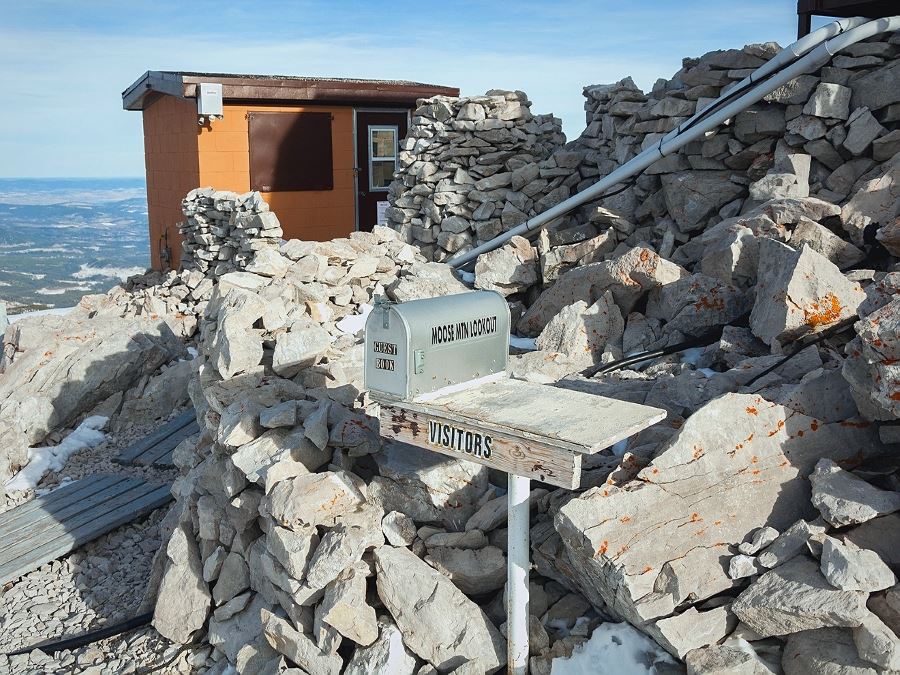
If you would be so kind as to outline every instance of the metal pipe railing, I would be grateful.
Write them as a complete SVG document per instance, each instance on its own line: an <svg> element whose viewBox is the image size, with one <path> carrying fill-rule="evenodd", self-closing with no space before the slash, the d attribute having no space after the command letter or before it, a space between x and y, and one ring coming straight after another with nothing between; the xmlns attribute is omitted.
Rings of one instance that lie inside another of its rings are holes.
<svg viewBox="0 0 900 675"><path fill-rule="evenodd" d="M751 75L692 118L693 124L686 121L675 135L668 135L590 187L472 250L457 255L446 262L456 270L476 260L479 255L498 248L515 236L527 235L584 204L603 197L605 192L615 185L641 172L658 160L671 154L758 101L775 89L799 75L824 65L834 54L850 45L878 34L900 30L900 15L870 21L855 18L834 22L803 38L781 52ZM742 83L749 90L735 98ZM734 99L723 106L719 104L730 99ZM797 58L795 51L804 54ZM774 66L769 65L778 58ZM789 55L780 58L787 51Z"/></svg>

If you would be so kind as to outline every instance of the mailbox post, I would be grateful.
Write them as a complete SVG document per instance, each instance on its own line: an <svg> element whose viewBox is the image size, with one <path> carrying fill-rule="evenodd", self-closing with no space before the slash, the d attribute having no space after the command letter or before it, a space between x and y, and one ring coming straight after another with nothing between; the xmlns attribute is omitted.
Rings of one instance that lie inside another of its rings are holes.
<svg viewBox="0 0 900 675"><path fill-rule="evenodd" d="M561 388L505 378L509 347L509 310L504 298L493 292L474 292L397 304L378 302L367 319L365 341L365 386L380 405L380 432L383 437L454 457L480 463L507 473L508 486L507 617L507 673L528 675L530 484L532 479L572 490L580 487L582 455L597 453L665 418L664 410Z"/></svg>

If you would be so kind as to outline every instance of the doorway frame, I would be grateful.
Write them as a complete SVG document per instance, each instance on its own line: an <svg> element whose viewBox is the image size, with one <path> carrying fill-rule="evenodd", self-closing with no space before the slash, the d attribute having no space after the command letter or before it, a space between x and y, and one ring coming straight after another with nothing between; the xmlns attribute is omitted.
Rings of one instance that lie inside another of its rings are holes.
<svg viewBox="0 0 900 675"><path fill-rule="evenodd" d="M353 107L353 128L354 166L353 170L354 174L354 230L359 232L359 199L358 178L360 167L360 159L358 155L358 132L357 113L406 113L407 133L408 135L411 124L412 112L411 108L389 108L367 107ZM397 143L398 163L399 165L399 144L404 139L400 139L398 134Z"/></svg>

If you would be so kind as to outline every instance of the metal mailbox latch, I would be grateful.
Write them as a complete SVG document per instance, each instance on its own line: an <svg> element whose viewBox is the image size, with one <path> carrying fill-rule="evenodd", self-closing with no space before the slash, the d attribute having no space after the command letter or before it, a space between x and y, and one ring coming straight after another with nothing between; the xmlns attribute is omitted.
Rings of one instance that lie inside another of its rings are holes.
<svg viewBox="0 0 900 675"><path fill-rule="evenodd" d="M420 374L424 372L425 362L425 354L424 350L418 349L414 351L414 370L415 374Z"/></svg>

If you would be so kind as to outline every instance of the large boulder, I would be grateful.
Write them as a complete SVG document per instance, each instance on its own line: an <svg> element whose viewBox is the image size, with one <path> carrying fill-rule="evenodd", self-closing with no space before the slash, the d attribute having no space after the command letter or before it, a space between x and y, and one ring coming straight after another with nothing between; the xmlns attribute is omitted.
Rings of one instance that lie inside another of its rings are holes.
<svg viewBox="0 0 900 675"><path fill-rule="evenodd" d="M616 613L639 626L649 619L666 616L685 600L701 600L733 587L727 572L730 546L738 546L756 529L767 525L781 531L801 517L814 517L808 476L821 456L841 461L881 451L874 429L866 425L834 423L829 425L753 395L725 394L694 413L635 480L621 485L605 485L590 490L560 507L554 522L574 567L581 569L579 582L598 607L606 604Z"/></svg>
<svg viewBox="0 0 900 675"><path fill-rule="evenodd" d="M518 324L517 329L522 335L537 336L556 314L566 306L582 301L590 305L597 301L608 289L623 315L627 315L645 292L688 275L687 271L650 250L638 247L632 249L615 260L590 264L571 270L560 277L558 282L542 293L524 314Z"/></svg>
<svg viewBox="0 0 900 675"><path fill-rule="evenodd" d="M849 233L853 243L861 246L864 242L864 230L872 223L886 224L900 214L900 153L897 153L887 162L863 177L854 195L842 208L841 216L845 230Z"/></svg>
<svg viewBox="0 0 900 675"><path fill-rule="evenodd" d="M891 420L900 418L900 392L896 386L900 378L900 297L861 319L854 326L857 336L845 346L846 357L841 372L849 384L852 395L861 413L870 419Z"/></svg>
<svg viewBox="0 0 900 675"><path fill-rule="evenodd" d="M409 649L444 673L466 665L466 672L494 673L506 662L506 645L500 633L480 608L470 600L444 575L430 567L407 549L384 546L375 551L375 563L378 595L394 619L403 636L403 641Z"/></svg>
<svg viewBox="0 0 900 675"><path fill-rule="evenodd" d="M29 349L18 355L0 379L0 484L4 483L27 462L27 446L42 442L51 431L61 429L108 398L132 388L143 376L153 374L160 366L185 355L184 347L164 321L139 318L127 319L106 316L102 321L69 321L58 330L45 332L39 349Z"/></svg>
<svg viewBox="0 0 900 675"><path fill-rule="evenodd" d="M203 578L203 567L201 562L199 549L192 532L184 525L179 525L173 532L166 548L167 564L159 589L153 620L153 627L162 635L173 642L184 644L189 643L205 623L211 608L211 596L208 585Z"/></svg>
<svg viewBox="0 0 900 675"><path fill-rule="evenodd" d="M755 303L749 320L754 334L766 343L772 344L822 330L853 316L866 296L860 285L847 279L833 263L807 245L799 251L772 239L762 239L760 243Z"/></svg>

